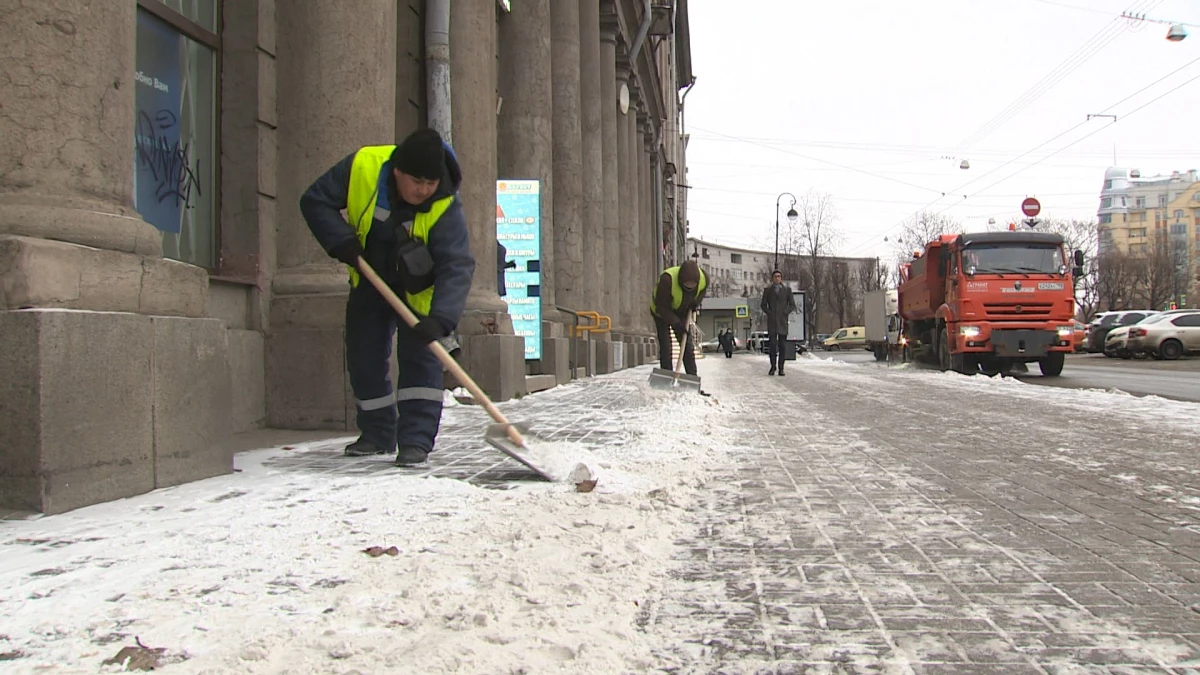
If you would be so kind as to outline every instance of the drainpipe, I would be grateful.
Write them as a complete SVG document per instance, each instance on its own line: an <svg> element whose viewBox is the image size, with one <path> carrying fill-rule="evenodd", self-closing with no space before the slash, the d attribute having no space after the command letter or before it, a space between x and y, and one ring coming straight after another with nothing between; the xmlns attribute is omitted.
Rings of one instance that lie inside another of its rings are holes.
<svg viewBox="0 0 1200 675"><path fill-rule="evenodd" d="M446 143L452 145L451 88L450 47L449 35L450 31L450 0L427 0L425 28L427 87L427 125L438 132Z"/></svg>
<svg viewBox="0 0 1200 675"><path fill-rule="evenodd" d="M651 157L654 179L654 195L653 202L655 230L656 234L655 245L657 263L656 274L666 267L663 258L663 229L662 214L663 192L663 169L657 149L659 141L655 140L655 151Z"/></svg>
<svg viewBox="0 0 1200 675"><path fill-rule="evenodd" d="M645 39L648 33L652 19L652 13L651 0L644 0L644 7L642 21L635 38L630 53L630 59L631 70L636 71L636 62Z"/></svg>
<svg viewBox="0 0 1200 675"><path fill-rule="evenodd" d="M686 255L686 242L683 229L686 225L686 220L679 223L678 206L682 203L680 199L680 189L678 185L679 180L686 180L686 148L683 142L686 136L685 115L685 102L687 96L695 85L697 77L693 76L681 97L679 103L679 117L680 127L678 149L679 147L679 172L675 180L676 200L677 207L673 212L676 219L676 234L679 250L677 259L682 260Z"/></svg>

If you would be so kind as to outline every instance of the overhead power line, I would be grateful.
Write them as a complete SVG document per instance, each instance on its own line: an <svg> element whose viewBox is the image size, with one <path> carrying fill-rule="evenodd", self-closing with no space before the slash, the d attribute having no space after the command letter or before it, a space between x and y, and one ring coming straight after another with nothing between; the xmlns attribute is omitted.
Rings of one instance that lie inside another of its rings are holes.
<svg viewBox="0 0 1200 675"><path fill-rule="evenodd" d="M1025 166L1005 177L969 195L964 194L962 200L948 206L937 212L940 214L997 185L1079 143L1102 130L1107 129L1117 122L1139 111L1200 78L1196 76L1167 91L1136 108L1123 114L1116 120ZM885 236L912 218L931 207L949 194L961 194L962 190L1022 158L1088 124L1089 120L1085 120L1060 133L1029 150L931 201L913 213L884 230L877 236ZM1120 100L1106 107L1102 112L1108 112L1183 70L1199 62L1199 56ZM873 244L869 242L852 250L851 253Z"/></svg>
<svg viewBox="0 0 1200 675"><path fill-rule="evenodd" d="M1109 128L1167 96L1178 91L1193 82L1200 80L1199 74L1170 89L1147 102L1115 118L1108 124L1098 128L1055 151L999 180L992 183L969 196L964 196L963 201L971 197L977 196L988 189L1006 181L1041 162L1054 156L1066 149L1073 146L1094 135ZM956 205L947 206L942 212Z"/></svg>
<svg viewBox="0 0 1200 675"><path fill-rule="evenodd" d="M1128 24L1120 16L1116 17L1028 90L1012 102L1007 107L960 143L951 154L959 155L1002 126L1076 70L1116 39L1128 29ZM1130 10L1134 10L1149 1L1150 5L1140 8L1141 10L1150 9L1162 0L1138 0Z"/></svg>

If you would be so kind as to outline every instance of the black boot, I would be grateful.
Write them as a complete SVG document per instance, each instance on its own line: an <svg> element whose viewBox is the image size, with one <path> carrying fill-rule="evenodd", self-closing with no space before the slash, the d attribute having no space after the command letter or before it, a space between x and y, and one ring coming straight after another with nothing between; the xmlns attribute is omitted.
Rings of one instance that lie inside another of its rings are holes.
<svg viewBox="0 0 1200 675"><path fill-rule="evenodd" d="M369 456L389 454L393 451L381 448L361 438L345 447L344 456L357 457Z"/></svg>
<svg viewBox="0 0 1200 675"><path fill-rule="evenodd" d="M404 446L399 449L395 463L398 466L414 466L426 463L429 452L421 448L413 446Z"/></svg>
<svg viewBox="0 0 1200 675"><path fill-rule="evenodd" d="M772 376L776 374L776 368L773 364L768 373L769 376Z"/></svg>

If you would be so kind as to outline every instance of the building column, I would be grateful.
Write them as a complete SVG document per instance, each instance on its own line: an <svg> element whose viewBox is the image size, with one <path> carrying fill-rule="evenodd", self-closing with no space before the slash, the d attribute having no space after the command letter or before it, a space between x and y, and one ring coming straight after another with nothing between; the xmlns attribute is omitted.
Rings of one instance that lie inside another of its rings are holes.
<svg viewBox="0 0 1200 675"><path fill-rule="evenodd" d="M498 90L503 102L498 120L498 179L535 179L540 181L541 213L540 261L542 270L541 301L543 320L558 321L555 299L554 256L555 243L553 147L552 136L553 96L551 66L551 0L525 0L512 7L512 12L501 15L499 31L499 73Z"/></svg>
<svg viewBox="0 0 1200 675"><path fill-rule="evenodd" d="M622 259L622 267L625 272L622 279L621 293L627 331L635 333L641 332L643 312L637 312L635 298L644 297L650 291L641 282L639 272L641 253L638 238L640 216L639 173L639 159L642 153L637 118L640 94L630 77L630 93L628 109L619 122L626 128L624 135L626 163L621 182L622 214L620 235Z"/></svg>
<svg viewBox="0 0 1200 675"><path fill-rule="evenodd" d="M327 256L311 234L299 210L299 199L317 177L361 146L395 142L396 26L395 3L384 0L364 0L353 13L340 12L334 0L318 0L278 13L278 51L277 272L272 282L270 326L266 341L266 401L268 425L281 429L355 429L354 399L345 370L343 331L348 279L346 267ZM371 87L359 87L351 82L372 82ZM344 104L352 93L356 105Z"/></svg>
<svg viewBox="0 0 1200 675"><path fill-rule="evenodd" d="M652 130L643 109L638 115L638 184L639 210L638 227L636 239L639 256L636 276L640 283L649 286L652 282L649 275L656 262L655 251L653 245L654 233L652 185L653 178L651 173L649 149L653 141ZM643 311L639 316L638 326L645 332L649 332L650 328L649 320Z"/></svg>
<svg viewBox="0 0 1200 675"><path fill-rule="evenodd" d="M599 0L579 0L580 50L580 130L582 142L582 207L581 214L583 257L582 280L582 302L584 310L600 312L604 311L604 243L605 211L603 146L602 80Z"/></svg>
<svg viewBox="0 0 1200 675"><path fill-rule="evenodd" d="M458 328L463 349L460 362L490 397L503 401L525 392L524 338L515 335L506 304L497 290L496 185L498 176L497 67L498 46L496 2L464 2L453 4L450 21L451 94L453 143L464 177L460 189L475 265L472 287L466 301L466 310ZM525 62L520 68L536 67Z"/></svg>
<svg viewBox="0 0 1200 675"><path fill-rule="evenodd" d="M554 179L552 128L553 109L551 23L551 0L529 0L513 7L510 13L501 13L499 31L499 61L498 92L503 102L498 119L498 176L502 179L537 179L540 183L540 261L541 279L539 302L542 320L542 358L530 364L532 374L556 374L556 356L559 351L553 339L561 336L562 320L556 306L555 250ZM510 250L519 243L510 242L505 244ZM567 378L567 367L564 363L562 377Z"/></svg>
<svg viewBox="0 0 1200 675"><path fill-rule="evenodd" d="M636 208L636 194L629 189L633 184L630 179L635 171L634 157L631 153L633 129L630 122L634 114L629 71L625 64L618 62L616 72L616 86L617 96L613 104L616 109L616 122L617 140L616 144L618 185L617 190L617 231L611 242L615 247L616 265L622 274L616 275L614 324L618 324L623 333L632 330L630 290L634 282L632 264L635 253L631 248L631 229ZM622 90L628 94L629 108L623 112L620 108L620 99Z"/></svg>
<svg viewBox="0 0 1200 675"><path fill-rule="evenodd" d="M228 345L224 322L208 318L208 276L205 269L162 259L162 234L134 210L136 88L136 39L137 3L99 3L69 0L57 3L4 3L6 69L0 86L0 322L0 508L55 513L232 471L232 454L222 445L230 423ZM70 308L83 312L41 311Z"/></svg>
<svg viewBox="0 0 1200 675"><path fill-rule="evenodd" d="M617 26L605 20L601 27L600 57L601 73L602 150L603 166L603 207L604 219L602 248L597 250L597 256L603 250L604 266L602 313L611 317L615 328L625 328L619 325L620 301L619 291L620 285L619 201L620 179L618 159L619 145L619 132L617 102L618 89L617 72Z"/></svg>
<svg viewBox="0 0 1200 675"><path fill-rule="evenodd" d="M556 301L563 306L576 311L585 309L584 296L583 222L585 210L581 94L581 58L579 2L569 1L550 2L551 18L552 142L553 150L553 177L555 192L552 215L554 227L554 266L548 273L553 275Z"/></svg>

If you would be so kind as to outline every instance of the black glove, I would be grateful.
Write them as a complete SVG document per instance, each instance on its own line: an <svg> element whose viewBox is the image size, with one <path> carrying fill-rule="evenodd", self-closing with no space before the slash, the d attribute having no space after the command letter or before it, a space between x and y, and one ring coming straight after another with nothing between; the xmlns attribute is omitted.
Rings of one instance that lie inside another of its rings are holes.
<svg viewBox="0 0 1200 675"><path fill-rule="evenodd" d="M442 326L437 320L430 318L423 318L413 328L414 333L426 344L434 342L446 336L447 334Z"/></svg>
<svg viewBox="0 0 1200 675"><path fill-rule="evenodd" d="M355 267L359 258L365 256L365 252L357 237L353 237L345 242L336 246L330 251L330 255L345 264Z"/></svg>

